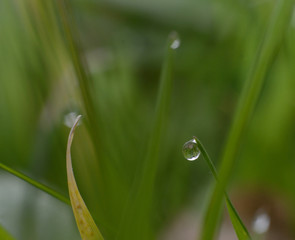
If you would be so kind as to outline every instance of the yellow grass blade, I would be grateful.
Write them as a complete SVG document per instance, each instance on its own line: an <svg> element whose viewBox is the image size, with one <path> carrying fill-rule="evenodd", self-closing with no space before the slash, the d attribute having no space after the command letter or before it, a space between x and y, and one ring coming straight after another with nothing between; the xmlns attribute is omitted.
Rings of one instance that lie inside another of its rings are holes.
<svg viewBox="0 0 295 240"><path fill-rule="evenodd" d="M1 224L0 226L0 239L3 240L15 240L15 238L10 235L10 233L5 229L4 228Z"/></svg>
<svg viewBox="0 0 295 240"><path fill-rule="evenodd" d="M79 115L76 119L74 124L70 132L67 145L66 161L68 185L71 204L74 214L79 231L82 239L85 240L103 240L103 237L96 225L94 221L81 196L76 183L73 172L71 156L71 146L75 130L82 115Z"/></svg>

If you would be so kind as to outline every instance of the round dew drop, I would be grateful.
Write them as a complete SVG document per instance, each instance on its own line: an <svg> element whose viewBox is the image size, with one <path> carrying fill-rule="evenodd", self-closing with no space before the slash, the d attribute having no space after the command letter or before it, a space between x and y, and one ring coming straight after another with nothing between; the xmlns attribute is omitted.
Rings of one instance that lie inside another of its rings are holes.
<svg viewBox="0 0 295 240"><path fill-rule="evenodd" d="M198 147L198 145L195 139L192 139L184 144L182 150L184 156L187 160L192 161L197 160L200 155L200 151Z"/></svg>
<svg viewBox="0 0 295 240"><path fill-rule="evenodd" d="M176 39L171 43L170 47L171 49L175 49L179 48L180 44L181 44L180 39Z"/></svg>
<svg viewBox="0 0 295 240"><path fill-rule="evenodd" d="M72 126L73 126L78 115L76 112L71 112L67 114L64 117L64 125L65 125L70 128L72 128ZM80 125L80 122L77 124Z"/></svg>

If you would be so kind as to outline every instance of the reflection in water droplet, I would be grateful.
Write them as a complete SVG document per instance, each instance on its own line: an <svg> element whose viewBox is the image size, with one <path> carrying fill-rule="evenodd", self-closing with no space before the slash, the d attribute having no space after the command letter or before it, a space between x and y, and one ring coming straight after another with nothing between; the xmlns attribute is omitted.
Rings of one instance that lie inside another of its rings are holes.
<svg viewBox="0 0 295 240"><path fill-rule="evenodd" d="M182 150L184 156L187 160L192 161L197 160L200 155L200 151L197 144L195 139L192 139L184 144Z"/></svg>
<svg viewBox="0 0 295 240"><path fill-rule="evenodd" d="M72 128L72 126L73 126L78 115L76 112L71 112L67 114L64 117L64 125L65 125L70 128ZM80 122L77 124L80 125Z"/></svg>
<svg viewBox="0 0 295 240"><path fill-rule="evenodd" d="M180 45L180 39L176 39L171 43L170 47L173 49L177 49Z"/></svg>
<svg viewBox="0 0 295 240"><path fill-rule="evenodd" d="M269 215L265 212L258 211L260 212L260 213L256 215L252 224L253 231L257 233L258 234L262 234L268 231L270 224L270 219Z"/></svg>

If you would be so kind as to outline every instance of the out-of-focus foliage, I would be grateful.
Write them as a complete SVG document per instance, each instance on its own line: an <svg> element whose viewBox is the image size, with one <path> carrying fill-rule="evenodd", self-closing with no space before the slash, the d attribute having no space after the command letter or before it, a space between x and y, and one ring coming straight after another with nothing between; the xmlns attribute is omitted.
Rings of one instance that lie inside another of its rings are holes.
<svg viewBox="0 0 295 240"><path fill-rule="evenodd" d="M1 225L0 228L0 235L1 239L6 240L14 240L14 239Z"/></svg>
<svg viewBox="0 0 295 240"><path fill-rule="evenodd" d="M97 121L96 130L98 135L95 142L91 134L94 128L85 122L76 134L72 155L76 179L81 193L93 217L106 239L115 239L125 210L135 175L147 153L147 145L154 117L157 90L159 86L160 72L165 53L165 44L168 34L173 30L179 33L182 42L175 55L174 80L168 123L160 149L154 196L149 222L153 232L164 238L174 231L183 236L189 232L190 223L178 229L175 223L181 222L183 209L190 209L196 217L191 222L192 228L197 228L198 217L202 214L206 202L209 183L212 179L204 160L192 163L182 159L181 146L195 134L201 140L217 165L241 90L262 38L274 1L269 0L249 1L203 1L121 1L71 0L67 2L71 9L73 25L79 38L79 45L89 69ZM1 0L0 8L0 161L18 170L66 195L67 191L65 156L68 128L72 112L85 114L85 107L78 82L74 72L66 39L56 1L43 1L33 0L21 1ZM236 163L235 174L229 189L234 203L249 229L258 209L263 209L270 215L272 225L269 231L283 239L294 238L295 194L294 165L295 151L295 109L294 100L295 26L293 17L292 23L285 35L285 40L270 69L253 117L249 123ZM0 216L0 223L18 239L79 239L70 207L57 201L1 172L0 179L0 197L0 208L6 210ZM69 220L50 226L60 215ZM7 201L16 197L18 201Z"/></svg>

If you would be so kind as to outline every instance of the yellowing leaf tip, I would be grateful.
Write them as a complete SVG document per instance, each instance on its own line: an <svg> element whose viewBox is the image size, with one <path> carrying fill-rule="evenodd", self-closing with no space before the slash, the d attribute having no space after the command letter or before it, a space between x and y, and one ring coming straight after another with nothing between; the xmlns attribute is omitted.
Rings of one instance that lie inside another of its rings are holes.
<svg viewBox="0 0 295 240"><path fill-rule="evenodd" d="M93 219L79 191L75 180L72 166L71 153L71 147L75 130L82 116L80 114L76 119L72 128L70 132L67 145L66 162L67 174L69 194L70 196L71 204L74 214L79 231L82 239L85 240L103 240L103 236L102 236Z"/></svg>

